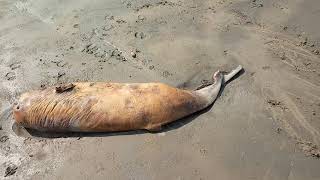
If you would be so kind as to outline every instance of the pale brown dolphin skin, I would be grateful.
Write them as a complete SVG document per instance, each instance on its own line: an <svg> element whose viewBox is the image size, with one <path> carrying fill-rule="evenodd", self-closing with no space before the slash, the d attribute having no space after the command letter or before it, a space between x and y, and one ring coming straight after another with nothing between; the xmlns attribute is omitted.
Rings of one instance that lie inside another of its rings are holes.
<svg viewBox="0 0 320 180"><path fill-rule="evenodd" d="M22 94L18 102L13 105L13 113L16 123L23 127L41 131L62 132L109 132L135 130L139 130L143 129L151 131L157 131L161 130L162 125L175 121L205 108L212 104L216 99L223 84L228 81L240 71L243 67L239 66L227 75L223 75L219 70L213 75L215 83L199 90L193 91L179 89L160 83L131 83L83 82L79 82L56 87L49 87L45 89L32 91Z"/></svg>

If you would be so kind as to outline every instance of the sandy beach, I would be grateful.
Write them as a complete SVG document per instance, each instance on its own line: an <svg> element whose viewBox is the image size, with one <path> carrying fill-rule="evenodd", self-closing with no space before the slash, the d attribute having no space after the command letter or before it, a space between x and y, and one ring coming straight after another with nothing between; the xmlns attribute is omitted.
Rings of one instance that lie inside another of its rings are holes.
<svg viewBox="0 0 320 180"><path fill-rule="evenodd" d="M68 180L105 179L157 180L164 179L186 180L233 179L281 180L320 179L320 23L320 1L314 0L143 0L70 0L66 1L52 0L0 0L0 179L64 179ZM241 74L227 85L212 107L168 125L160 133L151 133L144 131L136 131L116 133L81 134L77 133L64 135L50 136L40 133L28 134L14 127L11 106L21 93L62 83L81 81L136 82L160 82L184 89L194 89L204 83L212 81L212 75L216 70L229 71L241 64L245 68Z"/></svg>

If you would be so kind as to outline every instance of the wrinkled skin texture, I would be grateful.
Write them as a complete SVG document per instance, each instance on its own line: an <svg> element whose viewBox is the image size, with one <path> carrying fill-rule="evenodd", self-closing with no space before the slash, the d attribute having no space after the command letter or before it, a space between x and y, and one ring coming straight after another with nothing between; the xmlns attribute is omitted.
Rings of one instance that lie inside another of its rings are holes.
<svg viewBox="0 0 320 180"><path fill-rule="evenodd" d="M124 84L98 82L96 83L75 83L73 88L60 93L56 92L54 87L25 93L21 96L19 102L14 105L13 109L16 122L24 127L45 131L57 131L94 132L103 132L122 131L140 129L146 129L152 131L160 130L161 125L171 122L193 113L202 109L203 99L191 91L182 90L171 87L164 84L158 83Z"/></svg>

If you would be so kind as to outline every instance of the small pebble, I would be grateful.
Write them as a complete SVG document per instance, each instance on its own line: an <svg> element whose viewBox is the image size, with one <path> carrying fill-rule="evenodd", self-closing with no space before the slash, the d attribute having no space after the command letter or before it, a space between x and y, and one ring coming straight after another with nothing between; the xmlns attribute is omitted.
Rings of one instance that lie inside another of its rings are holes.
<svg viewBox="0 0 320 180"><path fill-rule="evenodd" d="M12 165L9 165L6 169L4 177L10 176L16 173L16 171L18 167L16 165L10 164Z"/></svg>
<svg viewBox="0 0 320 180"><path fill-rule="evenodd" d="M138 57L136 56L138 55L134 52L131 52L131 56L134 58Z"/></svg>
<svg viewBox="0 0 320 180"><path fill-rule="evenodd" d="M143 39L147 36L142 32L136 32L134 36L137 38Z"/></svg>
<svg viewBox="0 0 320 180"><path fill-rule="evenodd" d="M6 142L9 138L9 137L5 135L0 138L0 142L2 143Z"/></svg>
<svg viewBox="0 0 320 180"><path fill-rule="evenodd" d="M152 65L148 67L150 68L148 69L153 70L154 68L154 66Z"/></svg>
<svg viewBox="0 0 320 180"><path fill-rule="evenodd" d="M66 74L65 72L61 71L59 71L58 74L58 76L56 77L60 78Z"/></svg>
<svg viewBox="0 0 320 180"><path fill-rule="evenodd" d="M11 70L14 70L21 67L22 66L18 63L14 63L10 65Z"/></svg>
<svg viewBox="0 0 320 180"><path fill-rule="evenodd" d="M278 134L280 134L282 130L281 128L277 128L277 130L276 130Z"/></svg>
<svg viewBox="0 0 320 180"><path fill-rule="evenodd" d="M8 79L6 80L11 80L15 79L15 73L13 72L9 72L4 76Z"/></svg>

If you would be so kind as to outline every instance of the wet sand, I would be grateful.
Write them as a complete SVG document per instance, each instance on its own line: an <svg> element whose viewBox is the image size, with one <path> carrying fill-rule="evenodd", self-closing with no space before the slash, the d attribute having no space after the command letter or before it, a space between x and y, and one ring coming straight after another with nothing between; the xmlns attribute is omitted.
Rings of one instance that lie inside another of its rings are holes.
<svg viewBox="0 0 320 180"><path fill-rule="evenodd" d="M97 0L93 1L77 0L62 1L54 0L1 0L0 6L0 177L6 179L182 179L320 179L319 167L320 125L320 34L319 29L320 1L290 0L235 0L170 1L156 0ZM228 84L212 107L176 123L170 124L160 133L150 133L143 131L137 131L117 133L50 135L35 133L31 137L20 136L12 127L14 121L11 114L11 105L22 92L67 82L82 81L143 82L160 82L186 89L194 89L203 83L209 81L216 70L228 71L240 64L246 69L240 76Z"/></svg>

